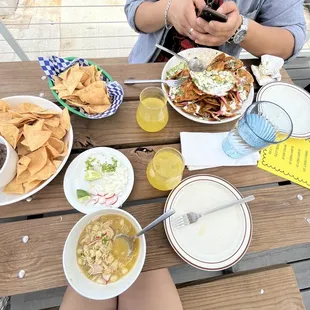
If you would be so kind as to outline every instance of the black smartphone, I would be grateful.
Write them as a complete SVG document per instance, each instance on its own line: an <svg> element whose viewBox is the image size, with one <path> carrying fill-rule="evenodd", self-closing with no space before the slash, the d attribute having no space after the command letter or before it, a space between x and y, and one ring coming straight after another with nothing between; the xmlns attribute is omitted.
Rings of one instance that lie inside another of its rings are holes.
<svg viewBox="0 0 310 310"><path fill-rule="evenodd" d="M208 22L212 21L225 22L227 21L227 16L223 14L219 13L208 6L205 6L203 10L198 14L198 17L200 17L204 19L204 20Z"/></svg>

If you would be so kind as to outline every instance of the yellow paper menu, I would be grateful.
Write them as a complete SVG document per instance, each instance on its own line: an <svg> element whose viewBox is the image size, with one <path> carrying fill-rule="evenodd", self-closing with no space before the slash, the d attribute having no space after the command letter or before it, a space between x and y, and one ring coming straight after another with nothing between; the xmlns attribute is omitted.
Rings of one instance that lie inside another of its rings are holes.
<svg viewBox="0 0 310 310"><path fill-rule="evenodd" d="M279 176L289 180L300 185L310 189L310 139L297 139L291 138L283 143L276 145L271 146L261 151L261 157L258 163L258 167Z"/></svg>

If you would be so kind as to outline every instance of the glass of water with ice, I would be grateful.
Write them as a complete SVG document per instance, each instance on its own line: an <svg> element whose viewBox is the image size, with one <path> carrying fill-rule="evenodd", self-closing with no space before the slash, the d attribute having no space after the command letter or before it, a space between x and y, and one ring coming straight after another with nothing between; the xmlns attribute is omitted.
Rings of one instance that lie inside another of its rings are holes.
<svg viewBox="0 0 310 310"><path fill-rule="evenodd" d="M277 144L286 140L291 136L293 129L293 124L291 118L285 110L276 104L266 101L253 102L254 103L248 107L243 116L239 120L234 129L233 128L223 142L222 146L224 151L229 157L238 159L273 144Z"/></svg>

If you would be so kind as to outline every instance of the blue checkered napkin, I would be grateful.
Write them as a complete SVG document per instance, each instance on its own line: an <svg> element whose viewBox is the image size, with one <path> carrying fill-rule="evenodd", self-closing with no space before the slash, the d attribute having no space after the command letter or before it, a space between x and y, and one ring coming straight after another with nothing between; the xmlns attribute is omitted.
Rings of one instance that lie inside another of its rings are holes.
<svg viewBox="0 0 310 310"><path fill-rule="evenodd" d="M52 56L50 57L38 57L38 60L41 67L44 72L49 79L53 80L53 76L58 75L65 70L73 65L78 62L81 66L89 66L88 61L82 58L75 58L75 59L71 61L56 56Z"/></svg>
<svg viewBox="0 0 310 310"><path fill-rule="evenodd" d="M78 62L82 66L87 66L89 65L88 61L82 58L77 58L71 61L55 56L48 57L38 57L39 64L46 75L49 79L53 80L53 76L58 75L73 65ZM108 80L105 76L101 75L102 80L107 81L107 87L109 95L111 99L111 105L110 109L103 113L99 114L95 114L91 115L86 113L83 109L80 109L80 112L90 119L99 119L111 116L116 112L123 100L124 92L122 86L117 82L108 82Z"/></svg>

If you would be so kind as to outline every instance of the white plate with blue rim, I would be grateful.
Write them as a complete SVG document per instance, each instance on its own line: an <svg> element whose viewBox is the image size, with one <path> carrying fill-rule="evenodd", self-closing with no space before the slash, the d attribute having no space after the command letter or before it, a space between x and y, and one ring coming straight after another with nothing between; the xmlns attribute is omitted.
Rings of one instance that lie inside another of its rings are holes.
<svg viewBox="0 0 310 310"><path fill-rule="evenodd" d="M283 82L272 82L262 87L259 91L257 95L257 101L269 101L274 103L278 105L284 109L289 115L293 123L293 130L292 137L297 138L310 138L310 95L307 91L300 87L295 85Z"/></svg>
<svg viewBox="0 0 310 310"><path fill-rule="evenodd" d="M164 226L167 237L172 247L179 256L186 262L196 268L207 271L217 271L229 268L238 262L246 252L250 244L253 230L252 219L248 205L245 203L238 205L212 213L200 218L196 223L180 228L174 227L173 223L174 219L189 212L201 212L229 202L243 198L240 192L232 185L226 181L218 177L209 175L196 175L183 180L170 194L165 205L165 212L173 208L176 213L164 222Z"/></svg>
<svg viewBox="0 0 310 310"><path fill-rule="evenodd" d="M83 213L88 214L104 208L119 208L128 198L132 190L134 183L134 170L128 158L120 152L112 148L104 147L98 147L85 151L74 159L69 166L65 174L64 181L64 189L65 195L69 203L77 210Z"/></svg>

